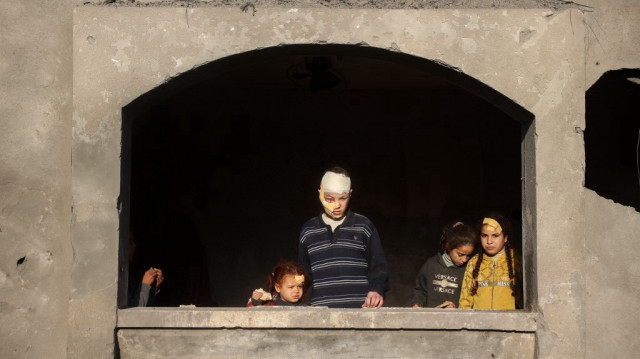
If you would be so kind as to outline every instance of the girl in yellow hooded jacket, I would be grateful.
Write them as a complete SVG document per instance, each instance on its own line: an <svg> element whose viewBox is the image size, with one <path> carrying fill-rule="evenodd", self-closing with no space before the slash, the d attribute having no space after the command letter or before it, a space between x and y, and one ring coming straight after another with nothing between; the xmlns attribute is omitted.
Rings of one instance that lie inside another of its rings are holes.
<svg viewBox="0 0 640 359"><path fill-rule="evenodd" d="M459 304L459 308L476 309L488 309L511 310L522 308L521 297L520 262L519 256L511 248L511 244L509 240L510 224L507 218L497 213L484 218L480 227L480 236L482 247L482 251L468 262L465 272Z"/></svg>

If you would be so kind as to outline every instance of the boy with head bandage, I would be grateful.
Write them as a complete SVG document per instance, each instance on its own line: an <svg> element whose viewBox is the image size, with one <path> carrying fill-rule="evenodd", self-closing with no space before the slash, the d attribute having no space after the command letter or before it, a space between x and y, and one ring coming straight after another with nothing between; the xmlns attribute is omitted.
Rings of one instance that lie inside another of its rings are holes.
<svg viewBox="0 0 640 359"><path fill-rule="evenodd" d="M318 191L323 210L319 215L304 223L300 236L298 256L299 262L306 270L311 280L312 288L311 304L318 306L341 307L369 307L376 308L382 306L385 292L389 289L387 263L378 233L370 220L359 214L349 211L349 204L352 193L351 180L347 171L340 167L334 167L323 174Z"/></svg>
<svg viewBox="0 0 640 359"><path fill-rule="evenodd" d="M331 218L337 220L343 217L346 211L351 194L351 179L343 173L338 173L330 171L327 171L322 178L319 190L319 198L324 208L325 214Z"/></svg>

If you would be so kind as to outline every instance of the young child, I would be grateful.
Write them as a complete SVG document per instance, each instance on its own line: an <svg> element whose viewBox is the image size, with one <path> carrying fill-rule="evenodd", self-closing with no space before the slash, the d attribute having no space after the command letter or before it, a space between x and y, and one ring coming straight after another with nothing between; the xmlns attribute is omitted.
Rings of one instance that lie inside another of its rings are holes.
<svg viewBox="0 0 640 359"><path fill-rule="evenodd" d="M480 238L482 246L482 251L471 259L467 265L464 278L462 291L459 304L459 308L513 310L517 308L522 308L521 297L521 288L520 258L511 247L511 242L509 236L511 232L510 222L507 218L499 214L493 214L484 218L480 226Z"/></svg>
<svg viewBox="0 0 640 359"><path fill-rule="evenodd" d="M255 290L247 304L247 307L261 306L297 306L303 304L302 298L304 293L305 281L306 275L302 267L294 261L279 262L273 269L268 278L268 293L261 288Z"/></svg>
<svg viewBox="0 0 640 359"><path fill-rule="evenodd" d="M309 274L313 289L311 299L311 305L341 308L378 308L383 305L385 292L389 289L388 276L388 266L378 233L372 222L365 216L349 211L349 204L352 193L350 175L344 168L335 167L325 172L318 190L319 199L324 211L305 223L301 231L298 247L298 261Z"/></svg>
<svg viewBox="0 0 640 359"><path fill-rule="evenodd" d="M442 252L430 257L424 264L417 275L412 302L414 308L425 307L455 308L460 298L460 291L466 264L473 254L478 241L476 230L460 221L456 221L444 227L440 238L440 244Z"/></svg>

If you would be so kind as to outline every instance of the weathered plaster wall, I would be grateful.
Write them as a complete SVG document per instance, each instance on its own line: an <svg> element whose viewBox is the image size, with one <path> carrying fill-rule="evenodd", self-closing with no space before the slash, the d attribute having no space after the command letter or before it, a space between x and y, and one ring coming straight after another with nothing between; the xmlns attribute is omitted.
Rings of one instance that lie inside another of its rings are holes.
<svg viewBox="0 0 640 359"><path fill-rule="evenodd" d="M0 262L0 358L61 358L66 356L68 305L71 271L72 251L69 238L71 175L71 50L72 23L71 2L55 1L28 2L9 0L0 2Z"/></svg>
<svg viewBox="0 0 640 359"><path fill-rule="evenodd" d="M442 340L443 333L439 332L382 330L369 331L365 330L298 330L294 329L266 330L229 329L192 331L188 333L184 331L172 330L160 331L151 329L135 330L125 329L119 332L122 359L150 359L157 358L158 347L162 348L162 358L223 358L246 357L248 353L260 353L261 358L281 358L283 354L292 357L319 358L415 358L426 357L425 352L437 358L449 357L453 358L467 357L481 348L491 358L533 358L535 347L534 334L495 332L480 332L468 331L450 332L447 336L448 341ZM174 343L170 346L157 345L157 343ZM344 338L349 338L349 346L345 345ZM449 346L452 341L456 342L456 347Z"/></svg>
<svg viewBox="0 0 640 359"><path fill-rule="evenodd" d="M362 1L356 0L256 0L248 2L244 0L92 0L83 2L84 5L102 5L148 7L186 6L197 7L217 7L238 8L252 13L261 9L277 7L292 8L323 8L346 9L440 9L471 8L497 8L514 9L547 8L559 9L568 7L567 1L561 0L457 0L453 1L447 0L427 0L419 1L391 0Z"/></svg>
<svg viewBox="0 0 640 359"><path fill-rule="evenodd" d="M607 71L625 68L639 69L640 61L640 29L637 25L640 20L640 6L637 2L630 0L607 1L603 0L589 0L580 3L590 6L590 8L584 8L584 21L588 30L585 34L585 57L586 87L588 88L592 85ZM573 13L579 13L575 9Z"/></svg>
<svg viewBox="0 0 640 359"><path fill-rule="evenodd" d="M248 353L257 353L266 358L296 357L307 358L341 358L364 357L387 358L476 358L480 349L489 358L535 358L535 330L537 326L537 313L511 312L498 315L494 312L453 311L440 309L387 308L375 310L277 307L210 309L202 308L137 308L120 311L118 321L118 336L121 358L183 358L214 358L243 357ZM150 329L162 326L163 330ZM453 340L457 345L451 346Z"/></svg>
<svg viewBox="0 0 640 359"><path fill-rule="evenodd" d="M570 10L556 13L549 10L507 11L467 10L427 11L265 9L255 14L244 13L235 9L182 9L82 8L75 13L74 52L74 207L77 220L73 229L73 244L83 260L76 263L75 274L84 271L85 263L100 262L101 275L90 280L74 281L71 311L83 323L72 329L70 347L88 350L91 355L106 355L100 351L109 345L89 346L97 342L102 344L113 325L115 304L115 271L108 271L116 266L118 219L113 205L118 195L120 110L123 106L170 77L217 58L258 48L286 44L322 42L360 44L404 52L445 63L487 84L534 113L537 123L537 213L527 213L527 218L538 217L537 261L538 283L542 326L538 334L540 355L552 357L584 356L583 303L584 281L579 253L583 248L582 178L583 156L581 132L584 116L583 27L581 22L573 22ZM98 309L99 316L88 318L82 308ZM104 247L97 251L92 241L100 242ZM560 246L555 239L559 236L565 240Z"/></svg>
<svg viewBox="0 0 640 359"><path fill-rule="evenodd" d="M585 190L585 239L584 264L586 283L584 298L586 353L586 358L628 358L637 356L640 346L637 339L631 334L640 332L640 323L637 315L631 314L640 296L640 271L636 253L640 252L640 243L637 238L640 231L640 214L630 207L622 206L601 197L591 190ZM583 3L592 7L592 11L586 14L585 21L587 25L585 62L586 66L586 88L590 87L607 71L626 68L640 69L640 29L637 25L640 21L640 7L636 1L611 1L591 0Z"/></svg>
<svg viewBox="0 0 640 359"><path fill-rule="evenodd" d="M243 31L215 47L212 38L196 41L189 58L173 49L187 30L184 9L163 9L142 32L153 41L148 45L123 37L102 45L103 38L79 36L76 44L105 46L107 63L96 64L108 74L79 67L75 73L101 77L88 86L101 93L98 99L75 92L86 107L76 111L74 153L81 164L96 161L94 171L84 168L74 175L74 249L70 240L71 206L71 159L72 9L82 1L45 1L36 3L8 0L0 4L1 41L0 68L0 316L0 358L47 357L111 357L114 345L117 214L115 207L118 183L100 176L116 170L120 106L172 76L204 62L245 49L288 41L338 40L357 42L372 34L343 31L334 36L314 26L319 36L282 32L268 41L255 37L261 25L270 30L269 22L287 21L287 13L260 11L261 17L235 14L255 32ZM537 115L538 237L537 267L541 324L538 337L538 354L544 358L575 357L633 357L638 349L633 338L626 336L640 329L627 310L639 295L637 260L624 254L637 253L638 214L582 189L583 160L580 130L583 126L583 92L607 70L639 67L640 12L635 0L588 0L581 2L594 8L584 13L576 5L558 14L542 10L535 16L496 11L491 15L462 12L418 17L415 23L431 24L427 33L407 33L401 42L388 34L369 44L389 48L394 41L401 51L410 51L448 63L493 86ZM379 19L369 19L381 31L399 31L409 18L382 14ZM128 75L130 89L111 84L113 77ZM620 268L613 276L607 276L612 261ZM189 21L207 22L196 13ZM337 27L350 28L344 16ZM615 330L600 331L607 322ZM158 46L155 53L144 46ZM75 263L72 287L71 263ZM144 16L139 25L148 23Z"/></svg>
<svg viewBox="0 0 640 359"><path fill-rule="evenodd" d="M585 190L585 199L586 234L585 239L585 266L586 286L584 294L586 358L628 358L636 356L640 348L640 344L635 334L640 328L638 317L630 308L637 306L637 299L640 294L640 269L637 254L640 249L638 242L638 233L640 233L640 214L630 207L622 206L601 197L591 190Z"/></svg>

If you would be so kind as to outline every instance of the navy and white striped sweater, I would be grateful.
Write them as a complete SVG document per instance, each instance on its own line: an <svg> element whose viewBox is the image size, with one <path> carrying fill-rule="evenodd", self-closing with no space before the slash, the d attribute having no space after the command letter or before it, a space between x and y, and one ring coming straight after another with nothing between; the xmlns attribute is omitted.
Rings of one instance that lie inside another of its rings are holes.
<svg viewBox="0 0 640 359"><path fill-rule="evenodd" d="M352 307L357 308L362 306L369 291L375 291L384 296L389 287L388 278L388 266L378 233L370 220L364 216L349 211L343 223L332 232L331 227L323 222L321 214L311 219L304 224L300 235L298 253L298 261L309 274L312 285L311 305L344 308Z"/></svg>

